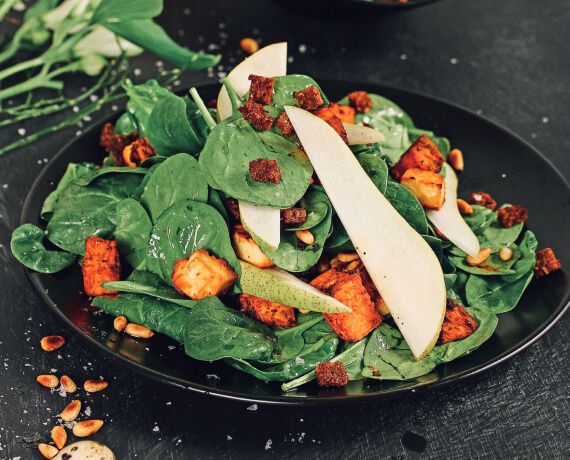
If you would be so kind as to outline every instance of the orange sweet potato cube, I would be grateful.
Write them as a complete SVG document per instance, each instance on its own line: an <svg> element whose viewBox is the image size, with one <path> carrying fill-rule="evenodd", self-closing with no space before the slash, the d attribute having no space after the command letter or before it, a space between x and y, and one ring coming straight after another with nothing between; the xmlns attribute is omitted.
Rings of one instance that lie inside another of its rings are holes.
<svg viewBox="0 0 570 460"><path fill-rule="evenodd" d="M352 107L344 105L331 102L328 107L332 110L337 117L344 123L354 124L355 120L355 116L356 110Z"/></svg>
<svg viewBox="0 0 570 460"><path fill-rule="evenodd" d="M340 135L344 142L348 144L348 140L346 132L342 124L342 121L336 116L335 112L328 107L323 107L314 111L313 110L313 114L318 117L325 121Z"/></svg>
<svg viewBox="0 0 570 460"><path fill-rule="evenodd" d="M399 181L406 170L413 168L417 168L428 171L439 173L445 160L434 143L429 140L424 134L417 139L412 144L401 157L395 165L391 168L390 172L393 178Z"/></svg>
<svg viewBox="0 0 570 460"><path fill-rule="evenodd" d="M179 292L186 295L194 300L199 300L207 296L216 296L221 295L227 291L236 281L238 276L224 259L213 257L206 250L200 249L190 255L188 259L182 259L174 264L174 270L171 276L175 289Z"/></svg>
<svg viewBox="0 0 570 460"><path fill-rule="evenodd" d="M463 306L451 299L447 298L446 310L441 332L437 342L437 344L441 344L464 338L474 333L477 329L478 325L474 318L465 310Z"/></svg>
<svg viewBox="0 0 570 460"><path fill-rule="evenodd" d="M443 205L445 197L445 183L444 178L440 175L431 171L427 171L416 168L409 168L403 175L400 181L401 185L407 188L418 200L425 209L434 210L439 210Z"/></svg>
<svg viewBox="0 0 570 460"><path fill-rule="evenodd" d="M355 272L347 272L341 269L334 268L325 272L313 280L310 284L325 293L331 296L352 309L352 312L323 314L330 327L344 340L352 343L360 340L380 324L382 319L364 286L359 274Z"/></svg>
<svg viewBox="0 0 570 460"><path fill-rule="evenodd" d="M239 302L242 309L246 314L269 326L291 327L296 325L295 313L292 307L273 302L248 294L239 294Z"/></svg>
<svg viewBox="0 0 570 460"><path fill-rule="evenodd" d="M96 237L87 237L85 242L86 246L86 251L82 263L82 269L85 294L93 296L116 294L119 291L107 290L101 287L101 283L108 281L119 281L121 270L119 256L118 245L116 241L111 241Z"/></svg>

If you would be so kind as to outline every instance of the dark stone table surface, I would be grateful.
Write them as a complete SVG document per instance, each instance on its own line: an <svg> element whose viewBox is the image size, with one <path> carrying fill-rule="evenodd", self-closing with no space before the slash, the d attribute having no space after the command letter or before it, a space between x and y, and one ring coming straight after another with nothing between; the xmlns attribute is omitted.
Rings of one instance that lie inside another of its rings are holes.
<svg viewBox="0 0 570 460"><path fill-rule="evenodd" d="M233 401L197 394L157 382L125 368L97 352L64 326L43 304L9 249L10 233L17 227L24 199L36 175L69 139L91 123L82 124L0 157L0 459L42 459L36 447L39 438L47 439L61 409L71 400L36 384L36 376L49 370L74 376L78 382L101 376L111 383L103 393L80 396L91 417L105 420L105 426L92 438L109 446L120 459L340 458L344 459L465 458L567 458L570 451L569 358L570 317L566 315L533 345L492 369L457 383L418 395L360 405L321 407L284 407ZM180 78L180 87L215 82L244 57L238 41L251 36L263 44L289 41L289 72L386 84L442 98L496 121L532 144L568 179L570 175L568 112L569 107L570 5L567 1L506 0L495 2L480 0L447 0L392 12L372 7L362 10L357 3L330 2L311 8L311 0L300 2L257 0L239 2L212 0L204 1L169 1L159 20L176 40L192 49L222 53L221 65L208 71L188 72ZM39 119L0 132L2 145L43 127L49 121ZM161 64L155 56L145 55L135 59L138 82L154 76ZM49 355L38 347L41 337L54 334L64 335L68 341L60 351ZM402 441L407 432L420 436L420 444ZM80 75L68 82L79 87L85 83ZM111 107L93 117L93 122L109 114ZM0 22L0 33L12 26Z"/></svg>

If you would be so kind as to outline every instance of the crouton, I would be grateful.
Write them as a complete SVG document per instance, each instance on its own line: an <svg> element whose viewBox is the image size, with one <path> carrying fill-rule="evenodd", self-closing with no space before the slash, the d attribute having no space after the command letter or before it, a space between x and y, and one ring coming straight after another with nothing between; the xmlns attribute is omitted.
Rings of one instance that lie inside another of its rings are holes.
<svg viewBox="0 0 570 460"><path fill-rule="evenodd" d="M536 252L536 260L534 268L535 277L540 278L549 274L561 268L560 261L556 257L554 253L551 248L546 248Z"/></svg>
<svg viewBox="0 0 570 460"><path fill-rule="evenodd" d="M355 116L356 110L349 106L338 104L331 102L328 106L340 120L344 123L354 124L355 120Z"/></svg>
<svg viewBox="0 0 570 460"><path fill-rule="evenodd" d="M262 131L265 131L270 129L274 122L274 118L265 112L264 108L261 104L251 101L246 101L244 105L238 108L238 111L241 112L245 120Z"/></svg>
<svg viewBox="0 0 570 460"><path fill-rule="evenodd" d="M435 173L439 173L445 160L434 143L428 139L425 135L422 135L412 143L412 144L401 157L395 165L391 168L390 173L394 179L399 181L407 169L414 168L418 168L425 171L431 171Z"/></svg>
<svg viewBox="0 0 570 460"><path fill-rule="evenodd" d="M111 241L96 237L87 237L85 242L86 250L82 263L82 269L85 294L93 296L116 294L119 292L112 290L107 290L101 287L101 283L109 281L116 281L120 280L121 269L120 264L118 246L117 241Z"/></svg>
<svg viewBox="0 0 570 460"><path fill-rule="evenodd" d="M157 155L157 153L152 147L149 142L147 136L139 138L123 149L122 155L124 163L127 167L135 167L139 166L145 160L149 158Z"/></svg>
<svg viewBox="0 0 570 460"><path fill-rule="evenodd" d="M435 210L439 210L443 205L445 197L445 183L444 178L440 175L430 171L426 171L416 168L409 168L402 176L400 180L401 185L408 189L418 200L424 209Z"/></svg>
<svg viewBox="0 0 570 460"><path fill-rule="evenodd" d="M519 223L526 221L528 217L528 210L524 207L520 205L514 205L506 207L502 208L499 208L497 212L497 219L500 225L504 228L509 228Z"/></svg>
<svg viewBox="0 0 570 460"><path fill-rule="evenodd" d="M478 191L470 195L468 199L468 203L483 206L488 208L493 211L495 210L496 206L496 201L488 194L482 191Z"/></svg>
<svg viewBox="0 0 570 460"><path fill-rule="evenodd" d="M362 282L374 305L379 314L383 317L387 317L390 313L388 308L386 304L380 295L376 287L365 268L359 271Z"/></svg>
<svg viewBox="0 0 570 460"><path fill-rule="evenodd" d="M227 262L223 259L212 256L205 250L199 249L190 255L187 259L183 258L175 263L173 272L171 276L175 289L180 293L186 295L194 300L199 300L207 296L218 296L224 294L234 283L237 280L238 276Z"/></svg>
<svg viewBox="0 0 570 460"><path fill-rule="evenodd" d="M369 111L373 108L373 102L369 95L366 91L356 91L348 94L349 105L355 109L359 113L365 113Z"/></svg>
<svg viewBox="0 0 570 460"><path fill-rule="evenodd" d="M248 294L239 294L239 301L242 311L251 317L269 326L291 327L296 325L295 313L292 307L273 302Z"/></svg>
<svg viewBox="0 0 570 460"><path fill-rule="evenodd" d="M333 268L320 275L309 284L333 297L353 310L348 313L341 313L323 314L330 327L344 340L352 343L361 339L381 323L381 318L367 292L358 273L354 272L346 272L340 269Z"/></svg>
<svg viewBox="0 0 570 460"><path fill-rule="evenodd" d="M231 235L232 246L237 257L242 260L252 264L259 268L267 268L273 266L274 264L261 250L257 244L241 224L235 224L232 229L230 237Z"/></svg>
<svg viewBox="0 0 570 460"><path fill-rule="evenodd" d="M305 209L300 207L291 207L293 208L283 209L280 210L281 220L284 225L296 224L305 223L307 219L307 213Z"/></svg>
<svg viewBox="0 0 570 460"><path fill-rule="evenodd" d="M316 86L312 85L299 92L294 92L293 96L297 101L300 107L305 110L310 111L314 110L323 105L324 101L321 94L319 90Z"/></svg>
<svg viewBox="0 0 570 460"><path fill-rule="evenodd" d="M110 123L106 123L103 128L100 138L100 145L106 149L106 151L109 151L112 139L114 136L114 126Z"/></svg>
<svg viewBox="0 0 570 460"><path fill-rule="evenodd" d="M318 386L323 387L332 387L343 386L347 384L349 380L349 377L344 366L341 362L337 361L338 362L323 362L318 364L315 369L315 373L317 380Z"/></svg>
<svg viewBox="0 0 570 460"><path fill-rule="evenodd" d="M341 121L329 107L323 107L312 112L316 116L317 116L325 121L340 135L344 142L348 144L348 139L344 128Z"/></svg>
<svg viewBox="0 0 570 460"><path fill-rule="evenodd" d="M251 82L249 92L249 96L248 100L264 105L268 105L272 103L271 102L275 80L271 78L264 77L251 74L248 78Z"/></svg>
<svg viewBox="0 0 570 460"><path fill-rule="evenodd" d="M252 177L253 181L265 183L270 182L274 184L279 184L282 177L279 166L276 160L267 160L260 158L249 163L249 171Z"/></svg>
<svg viewBox="0 0 570 460"><path fill-rule="evenodd" d="M288 137L296 133L295 132L293 126L286 112L282 112L277 118L275 122L276 127L280 129L285 137Z"/></svg>
<svg viewBox="0 0 570 460"><path fill-rule="evenodd" d="M447 299L445 315L440 335L436 343L438 344L442 344L467 337L474 333L477 329L478 325L474 318L465 310L463 306L448 297Z"/></svg>
<svg viewBox="0 0 570 460"><path fill-rule="evenodd" d="M114 135L114 127L108 122L104 127L100 139L100 143L105 149L112 156L115 161L115 166L124 166L123 153L124 149L139 138L139 137L135 130L128 135L118 134Z"/></svg>

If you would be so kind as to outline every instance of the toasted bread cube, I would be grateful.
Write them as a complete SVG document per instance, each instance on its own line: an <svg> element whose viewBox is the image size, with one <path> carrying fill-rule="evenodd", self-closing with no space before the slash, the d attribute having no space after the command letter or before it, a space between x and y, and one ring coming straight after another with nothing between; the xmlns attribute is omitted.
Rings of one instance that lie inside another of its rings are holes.
<svg viewBox="0 0 570 460"><path fill-rule="evenodd" d="M354 108L359 113L365 113L370 111L373 107L373 102L369 95L369 93L365 91L355 91L348 94L349 105Z"/></svg>
<svg viewBox="0 0 570 460"><path fill-rule="evenodd" d="M417 138L401 157L395 165L391 168L390 173L394 179L399 181L405 172L411 168L417 168L428 171L439 173L445 160L438 150L437 146L424 135Z"/></svg>
<svg viewBox="0 0 570 460"><path fill-rule="evenodd" d="M469 196L468 201L469 204L473 204L482 206L486 207L491 210L494 211L496 207L496 201L488 193L481 191L473 193Z"/></svg>
<svg viewBox="0 0 570 460"><path fill-rule="evenodd" d="M274 264L261 250L257 244L241 224L235 224L232 230L231 237L232 245L237 257L242 260L252 264L259 268L267 268L273 266Z"/></svg>
<svg viewBox="0 0 570 460"><path fill-rule="evenodd" d="M311 111L322 105L324 101L321 94L319 90L316 86L311 85L299 92L293 92L293 96L297 101L299 106L304 110Z"/></svg>
<svg viewBox="0 0 570 460"><path fill-rule="evenodd" d="M535 277L540 278L549 274L554 271L561 269L561 263L556 257L552 249L550 248L546 248L536 252L536 260L534 268Z"/></svg>
<svg viewBox="0 0 570 460"><path fill-rule="evenodd" d="M116 294L119 292L112 290L107 290L101 287L101 283L108 281L119 281L121 270L119 256L118 245L116 241L111 241L96 237L87 237L85 242L86 246L86 251L82 263L82 269L85 294L93 296Z"/></svg>
<svg viewBox="0 0 570 460"><path fill-rule="evenodd" d="M445 195L445 182L442 176L430 171L426 171L416 168L410 168L405 172L400 181L401 185L411 191L425 209L435 210L439 210L444 203Z"/></svg>
<svg viewBox="0 0 570 460"><path fill-rule="evenodd" d="M349 380L349 377L344 365L340 361L332 362L320 362L315 369L315 373L317 380L318 386L323 387L332 387L343 386L347 384Z"/></svg>
<svg viewBox="0 0 570 460"><path fill-rule="evenodd" d="M332 110L337 117L344 123L354 124L355 120L355 116L356 110L352 107L344 105L331 102L328 107Z"/></svg>
<svg viewBox="0 0 570 460"><path fill-rule="evenodd" d="M341 339L351 343L358 341L364 337L381 323L382 318L377 311L357 272L347 272L341 269L332 268L316 278L309 284L331 296L353 310L348 313L324 313L325 320Z"/></svg>
<svg viewBox="0 0 570 460"><path fill-rule="evenodd" d="M477 329L478 325L474 318L465 310L463 306L448 297L447 299L445 315L440 335L437 341L437 344L441 344L464 338L474 333Z"/></svg>
<svg viewBox="0 0 570 460"><path fill-rule="evenodd" d="M239 302L242 309L246 314L269 326L291 327L296 325L295 313L292 307L273 302L248 294L239 294Z"/></svg>
<svg viewBox="0 0 570 460"><path fill-rule="evenodd" d="M216 296L224 294L234 283L238 277L229 264L223 259L212 256L205 250L199 249L190 255L188 259L182 259L175 263L173 272L171 276L175 289L179 292L186 295L194 300L199 300L208 296Z"/></svg>

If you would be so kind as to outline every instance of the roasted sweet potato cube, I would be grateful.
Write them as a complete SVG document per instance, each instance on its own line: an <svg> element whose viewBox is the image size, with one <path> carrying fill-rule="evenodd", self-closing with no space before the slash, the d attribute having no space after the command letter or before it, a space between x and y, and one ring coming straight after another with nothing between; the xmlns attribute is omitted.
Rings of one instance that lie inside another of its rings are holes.
<svg viewBox="0 0 570 460"><path fill-rule="evenodd" d="M82 269L85 294L93 296L116 294L119 291L107 290L101 287L101 283L108 281L119 281L121 270L119 256L118 245L116 241L111 241L96 237L87 237L85 242L86 250L82 263Z"/></svg>
<svg viewBox="0 0 570 460"><path fill-rule="evenodd" d="M260 268L267 268L273 266L274 264L261 250L257 244L241 224L235 224L232 229L231 235L232 246L238 258Z"/></svg>
<svg viewBox="0 0 570 460"><path fill-rule="evenodd" d="M241 308L246 314L269 326L291 327L296 325L295 313L292 307L273 302L248 294L239 294L239 301Z"/></svg>
<svg viewBox="0 0 570 460"><path fill-rule="evenodd" d="M316 277L310 284L325 293L333 297L353 310L349 313L339 313L323 314L330 327L345 341L353 343L364 337L381 323L381 318L367 292L358 273L333 268Z"/></svg>
<svg viewBox="0 0 570 460"><path fill-rule="evenodd" d="M174 269L171 276L175 289L179 292L186 295L194 300L199 300L207 296L216 296L224 294L236 281L238 276L224 259L213 257L206 250L200 249L190 255L188 259L181 259L174 264Z"/></svg>
<svg viewBox="0 0 570 460"><path fill-rule="evenodd" d="M418 200L425 209L434 210L439 210L444 203L445 195L445 182L442 176L430 171L426 171L416 168L410 168L405 172L400 181L401 185L407 188Z"/></svg>
<svg viewBox="0 0 570 460"><path fill-rule="evenodd" d="M355 120L355 116L356 110L352 107L344 105L331 102L328 106L334 113L342 122L347 123L354 124Z"/></svg>
<svg viewBox="0 0 570 460"><path fill-rule="evenodd" d="M478 325L474 318L465 310L463 306L448 297L447 299L445 315L440 335L437 341L437 344L441 344L464 338L474 333L477 329Z"/></svg>
<svg viewBox="0 0 570 460"><path fill-rule="evenodd" d="M348 139L344 128L340 119L335 114L333 110L328 107L323 107L318 109L313 112L314 115L324 120L340 135L344 142L348 144Z"/></svg>
<svg viewBox="0 0 570 460"><path fill-rule="evenodd" d="M439 151L436 145L431 142L424 134L417 139L412 144L401 157L395 165L391 168L390 172L393 178L399 181L406 170L413 168L417 168L428 171L439 173L445 160Z"/></svg>

